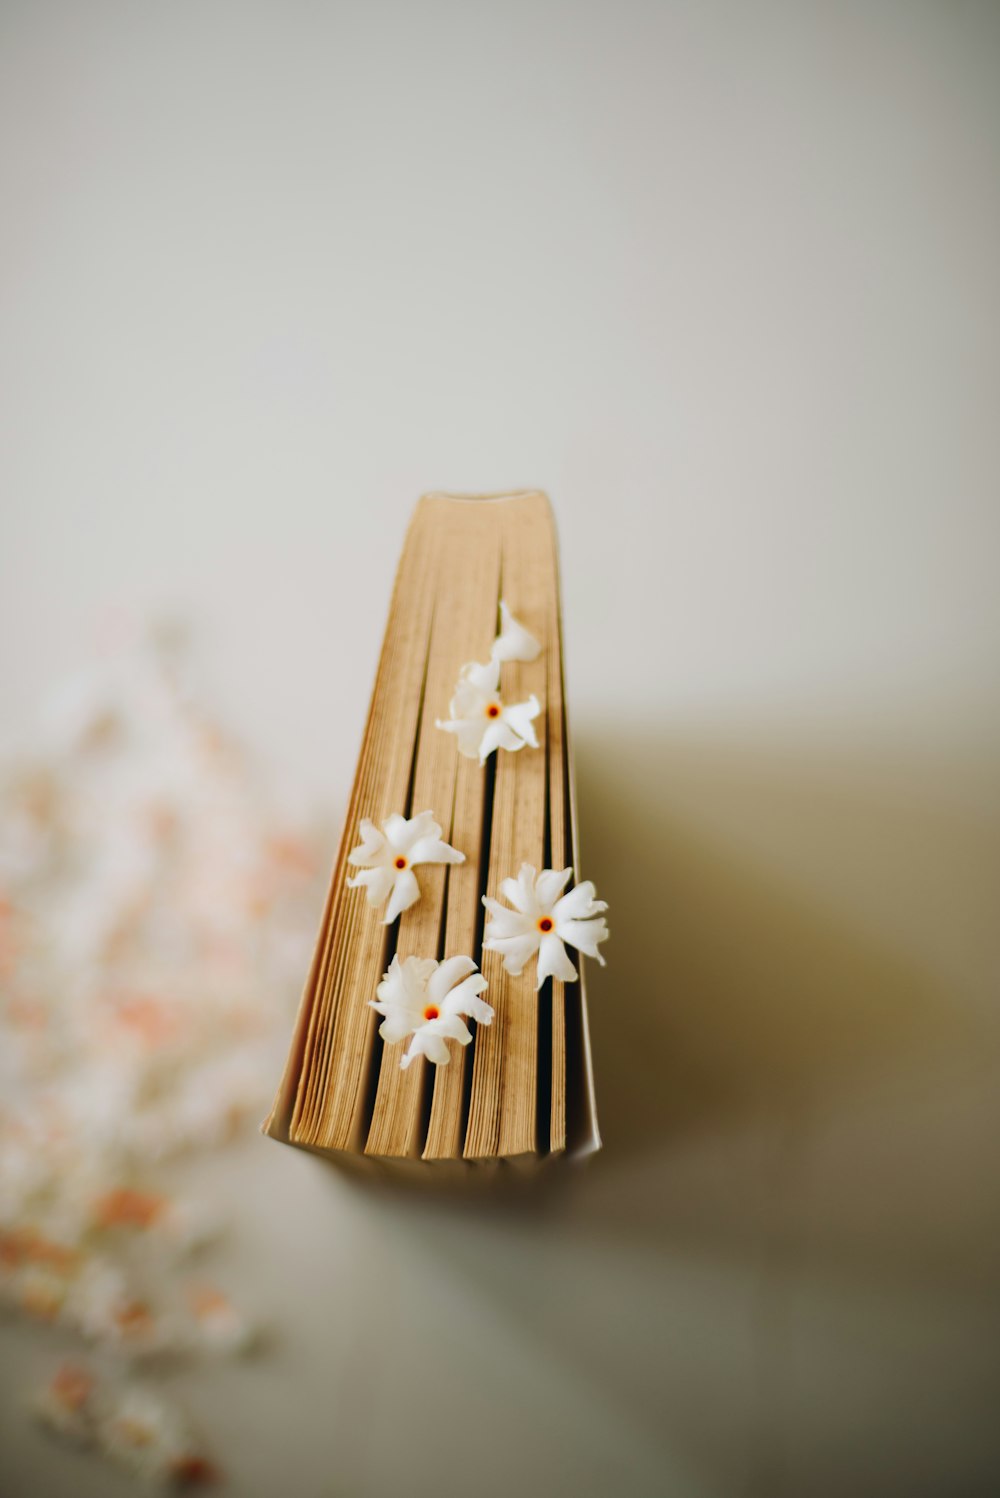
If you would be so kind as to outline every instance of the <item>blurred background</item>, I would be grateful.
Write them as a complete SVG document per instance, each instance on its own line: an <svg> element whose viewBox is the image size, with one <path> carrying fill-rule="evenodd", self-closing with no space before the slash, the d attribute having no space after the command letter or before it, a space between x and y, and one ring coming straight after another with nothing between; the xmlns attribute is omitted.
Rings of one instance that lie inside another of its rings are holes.
<svg viewBox="0 0 1000 1498"><path fill-rule="evenodd" d="M5 1250L12 1290L0 1361L0 1491L12 1497L131 1493L135 1447L181 1449L157 1398L193 1420L233 1493L324 1498L525 1493L595 1498L990 1494L1000 1490L997 912L1000 394L1000 10L991 3L475 3L3 3L0 7L0 591L8 944ZM433 1199L363 1187L254 1134L254 1098L277 1080L351 778L404 525L420 491L545 487L561 528L566 645L586 873L610 905L609 967L589 973L603 1155L520 1202ZM126 1089L67 1164L65 1118L114 1087L118 1054L86 1005L125 1027L128 1083L191 1118L193 1066L240 1062L231 1112L160 1162ZM104 1420L116 1466L52 1441L23 1413L28 1394L72 1436L92 1396L75 1360L89 1336L99 1378L132 1399L137 1338L153 1403ZM151 1281L148 1305L101 1284L68 1321L59 1252L84 1253L128 1276L120 1229ZM161 1320L147 1308L186 1274L141 1237L164 1222L225 1289L185 1291L195 1321ZM34 1127L43 1093L63 1121L42 1195L59 1220L37 1228ZM225 1218L223 1237L200 1250L188 1197Z"/></svg>

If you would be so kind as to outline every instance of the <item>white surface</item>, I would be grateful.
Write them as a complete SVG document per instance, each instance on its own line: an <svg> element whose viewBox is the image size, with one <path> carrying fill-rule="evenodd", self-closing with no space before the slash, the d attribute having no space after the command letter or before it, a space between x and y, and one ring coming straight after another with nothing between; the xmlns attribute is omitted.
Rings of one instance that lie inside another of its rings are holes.
<svg viewBox="0 0 1000 1498"><path fill-rule="evenodd" d="M590 1172L525 1208L371 1195L264 1141L250 1143L219 1186L242 1204L235 1273L281 1332L255 1364L181 1377L241 1495L387 1495L900 1495L983 1494L997 1485L996 749L1000 199L1000 15L995 6L716 4L5 5L0 21L2 664L7 721L16 728L42 684L85 658L111 613L192 612L220 708L304 793L339 805L349 784L403 524L420 490L545 486L558 509L586 871L611 903L610 967L593 979L596 1068L607 1151ZM45 1349L22 1331L5 1338L0 1486L10 1497L118 1492L104 1472L40 1443L6 1398Z"/></svg>

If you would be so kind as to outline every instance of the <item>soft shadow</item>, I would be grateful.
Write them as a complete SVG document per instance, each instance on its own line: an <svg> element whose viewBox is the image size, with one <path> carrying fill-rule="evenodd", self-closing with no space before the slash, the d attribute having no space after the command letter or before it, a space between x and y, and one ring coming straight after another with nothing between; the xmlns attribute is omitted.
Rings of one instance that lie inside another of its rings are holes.
<svg viewBox="0 0 1000 1498"><path fill-rule="evenodd" d="M384 1190L369 1195L378 1240L406 1243L418 1279L442 1265L520 1353L607 1425L630 1472L622 1491L661 1493L677 1460L715 1492L778 1495L845 1492L843 1468L818 1481L814 1453L839 1450L845 1428L859 1433L852 1492L926 1492L946 1472L979 1478L988 1463L981 1409L995 1342L979 1307L997 1299L998 1202L989 1161L998 1126L992 984L991 830L967 810L981 798L954 796L954 767L907 765L897 752L859 743L855 752L690 739L649 725L615 723L613 732L582 724L577 738L582 867L610 904L606 970L587 965L598 1105L606 1149L582 1172L559 1166L511 1198L476 1191L444 1200ZM935 1448L914 1457L913 1422L935 1427Z"/></svg>
<svg viewBox="0 0 1000 1498"><path fill-rule="evenodd" d="M874 798L870 774L843 765L773 763L734 744L727 752L634 724L625 734L582 733L577 764L583 868L609 902L612 931L605 970L589 964L590 1012L606 1163L694 1131L718 1128L758 1114L786 1114L819 1107L851 1079L917 1053L967 1043L969 1022L904 950L894 949L841 910L762 865L740 814L729 833L712 809L752 803L758 830L766 807L775 823L794 823L807 804L801 837L819 837L823 819L835 827L838 843L853 829L858 883L866 879L865 860L882 837L894 835L899 809ZM926 823L930 809L923 801L910 814ZM699 830L699 818L707 816L709 831ZM815 866L821 852L801 861Z"/></svg>

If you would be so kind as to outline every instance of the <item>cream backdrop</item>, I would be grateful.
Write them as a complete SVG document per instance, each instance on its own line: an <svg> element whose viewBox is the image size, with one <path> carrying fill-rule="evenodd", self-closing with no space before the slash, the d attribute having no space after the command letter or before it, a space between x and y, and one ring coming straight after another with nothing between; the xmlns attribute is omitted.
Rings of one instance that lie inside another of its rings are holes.
<svg viewBox="0 0 1000 1498"><path fill-rule="evenodd" d="M108 618L168 610L193 618L212 697L277 774L321 806L344 805L403 527L420 490L544 486L558 512L586 871L610 903L609 967L591 985L597 1080L607 1150L591 1169L520 1207L414 1199L352 1187L308 1158L253 1140L216 1179L238 1213L231 1277L278 1329L266 1357L182 1378L240 1495L640 1498L975 1495L997 1491L998 1014L996 985L1000 162L1000 9L990 4L596 3L6 3L0 8L2 663L5 729L17 731L42 685L84 660ZM0 1489L15 1498L126 1493L129 1484L48 1444L15 1413L16 1393L49 1353L24 1329L4 1332Z"/></svg>

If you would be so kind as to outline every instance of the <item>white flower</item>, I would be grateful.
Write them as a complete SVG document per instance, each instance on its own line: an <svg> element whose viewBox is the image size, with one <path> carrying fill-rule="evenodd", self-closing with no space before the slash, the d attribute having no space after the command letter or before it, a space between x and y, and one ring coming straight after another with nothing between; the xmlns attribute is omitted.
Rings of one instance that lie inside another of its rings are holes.
<svg viewBox="0 0 1000 1498"><path fill-rule="evenodd" d="M169 1349L174 1336L169 1318L155 1313L148 1301L134 1293L120 1266L109 1259L94 1257L87 1262L72 1283L63 1311L63 1319L89 1339L114 1347L125 1355L139 1357L157 1354Z"/></svg>
<svg viewBox="0 0 1000 1498"><path fill-rule="evenodd" d="M99 1407L99 1397L96 1378L89 1369L81 1365L67 1363L60 1367L48 1385L34 1396L33 1403L34 1412L47 1428L59 1436L86 1446L93 1441L95 1412Z"/></svg>
<svg viewBox="0 0 1000 1498"><path fill-rule="evenodd" d="M459 751L468 758L478 758L481 765L498 748L516 751L527 745L538 748L538 741L531 721L540 713L540 705L534 694L524 702L506 706L499 691L500 659L493 659L488 664L468 663L463 666L450 707L450 720L437 720L437 728L456 734Z"/></svg>
<svg viewBox="0 0 1000 1498"><path fill-rule="evenodd" d="M501 663L511 661L533 662L540 653L541 645L512 614L505 600L500 600L501 630L493 643L489 664L470 662L462 667L450 708L450 720L437 720L437 727L456 735L459 751L468 758L478 758L481 765L498 748L516 751L527 745L539 747L532 722L541 709L534 694L522 703L505 705L499 689Z"/></svg>
<svg viewBox="0 0 1000 1498"><path fill-rule="evenodd" d="M246 1351L253 1344L256 1329L222 1292L210 1286L190 1286L188 1292L188 1300L196 1330L196 1338L205 1349L226 1353Z"/></svg>
<svg viewBox="0 0 1000 1498"><path fill-rule="evenodd" d="M350 853L348 863L364 866L364 871L346 883L351 887L366 886L368 903L375 907L389 898L384 924L389 924L420 898L420 889L412 866L428 863L464 863L465 855L441 840L442 829L428 810L408 820L399 814L393 814L383 821L381 833L368 818L360 822L361 844Z"/></svg>
<svg viewBox="0 0 1000 1498"><path fill-rule="evenodd" d="M405 1069L418 1055L423 1054L436 1064L448 1064L450 1057L446 1039L454 1039L464 1046L473 1038L462 1017L472 1017L484 1026L491 1023L495 1011L486 1001L478 997L487 987L487 981L476 969L476 963L467 956L454 956L442 962L410 956L401 964L397 953L377 990L377 999L368 1002L385 1017L378 1033L388 1044L413 1036L409 1049L401 1058L401 1067Z"/></svg>
<svg viewBox="0 0 1000 1498"><path fill-rule="evenodd" d="M516 661L529 662L534 661L540 653L541 647L538 641L511 613L505 601L500 600L501 620L501 632L497 637L491 650L491 659L496 662Z"/></svg>
<svg viewBox="0 0 1000 1498"><path fill-rule="evenodd" d="M577 980L578 974L566 951L566 943L605 965L597 946L610 935L602 914L607 908L606 902L594 900L594 885L588 881L576 886L563 896L562 892L573 869L537 871L527 863L522 865L517 879L507 878L500 883L501 894L516 908L512 911L485 895L482 900L492 918L485 927L483 949L501 952L507 973L518 976L531 956L538 951L537 990L549 976L565 982Z"/></svg>
<svg viewBox="0 0 1000 1498"><path fill-rule="evenodd" d="M126 1383L98 1427L98 1439L106 1454L138 1476L150 1479L160 1479L172 1476L176 1464L182 1460L191 1443L185 1422L178 1411L159 1397L153 1390L142 1385Z"/></svg>

